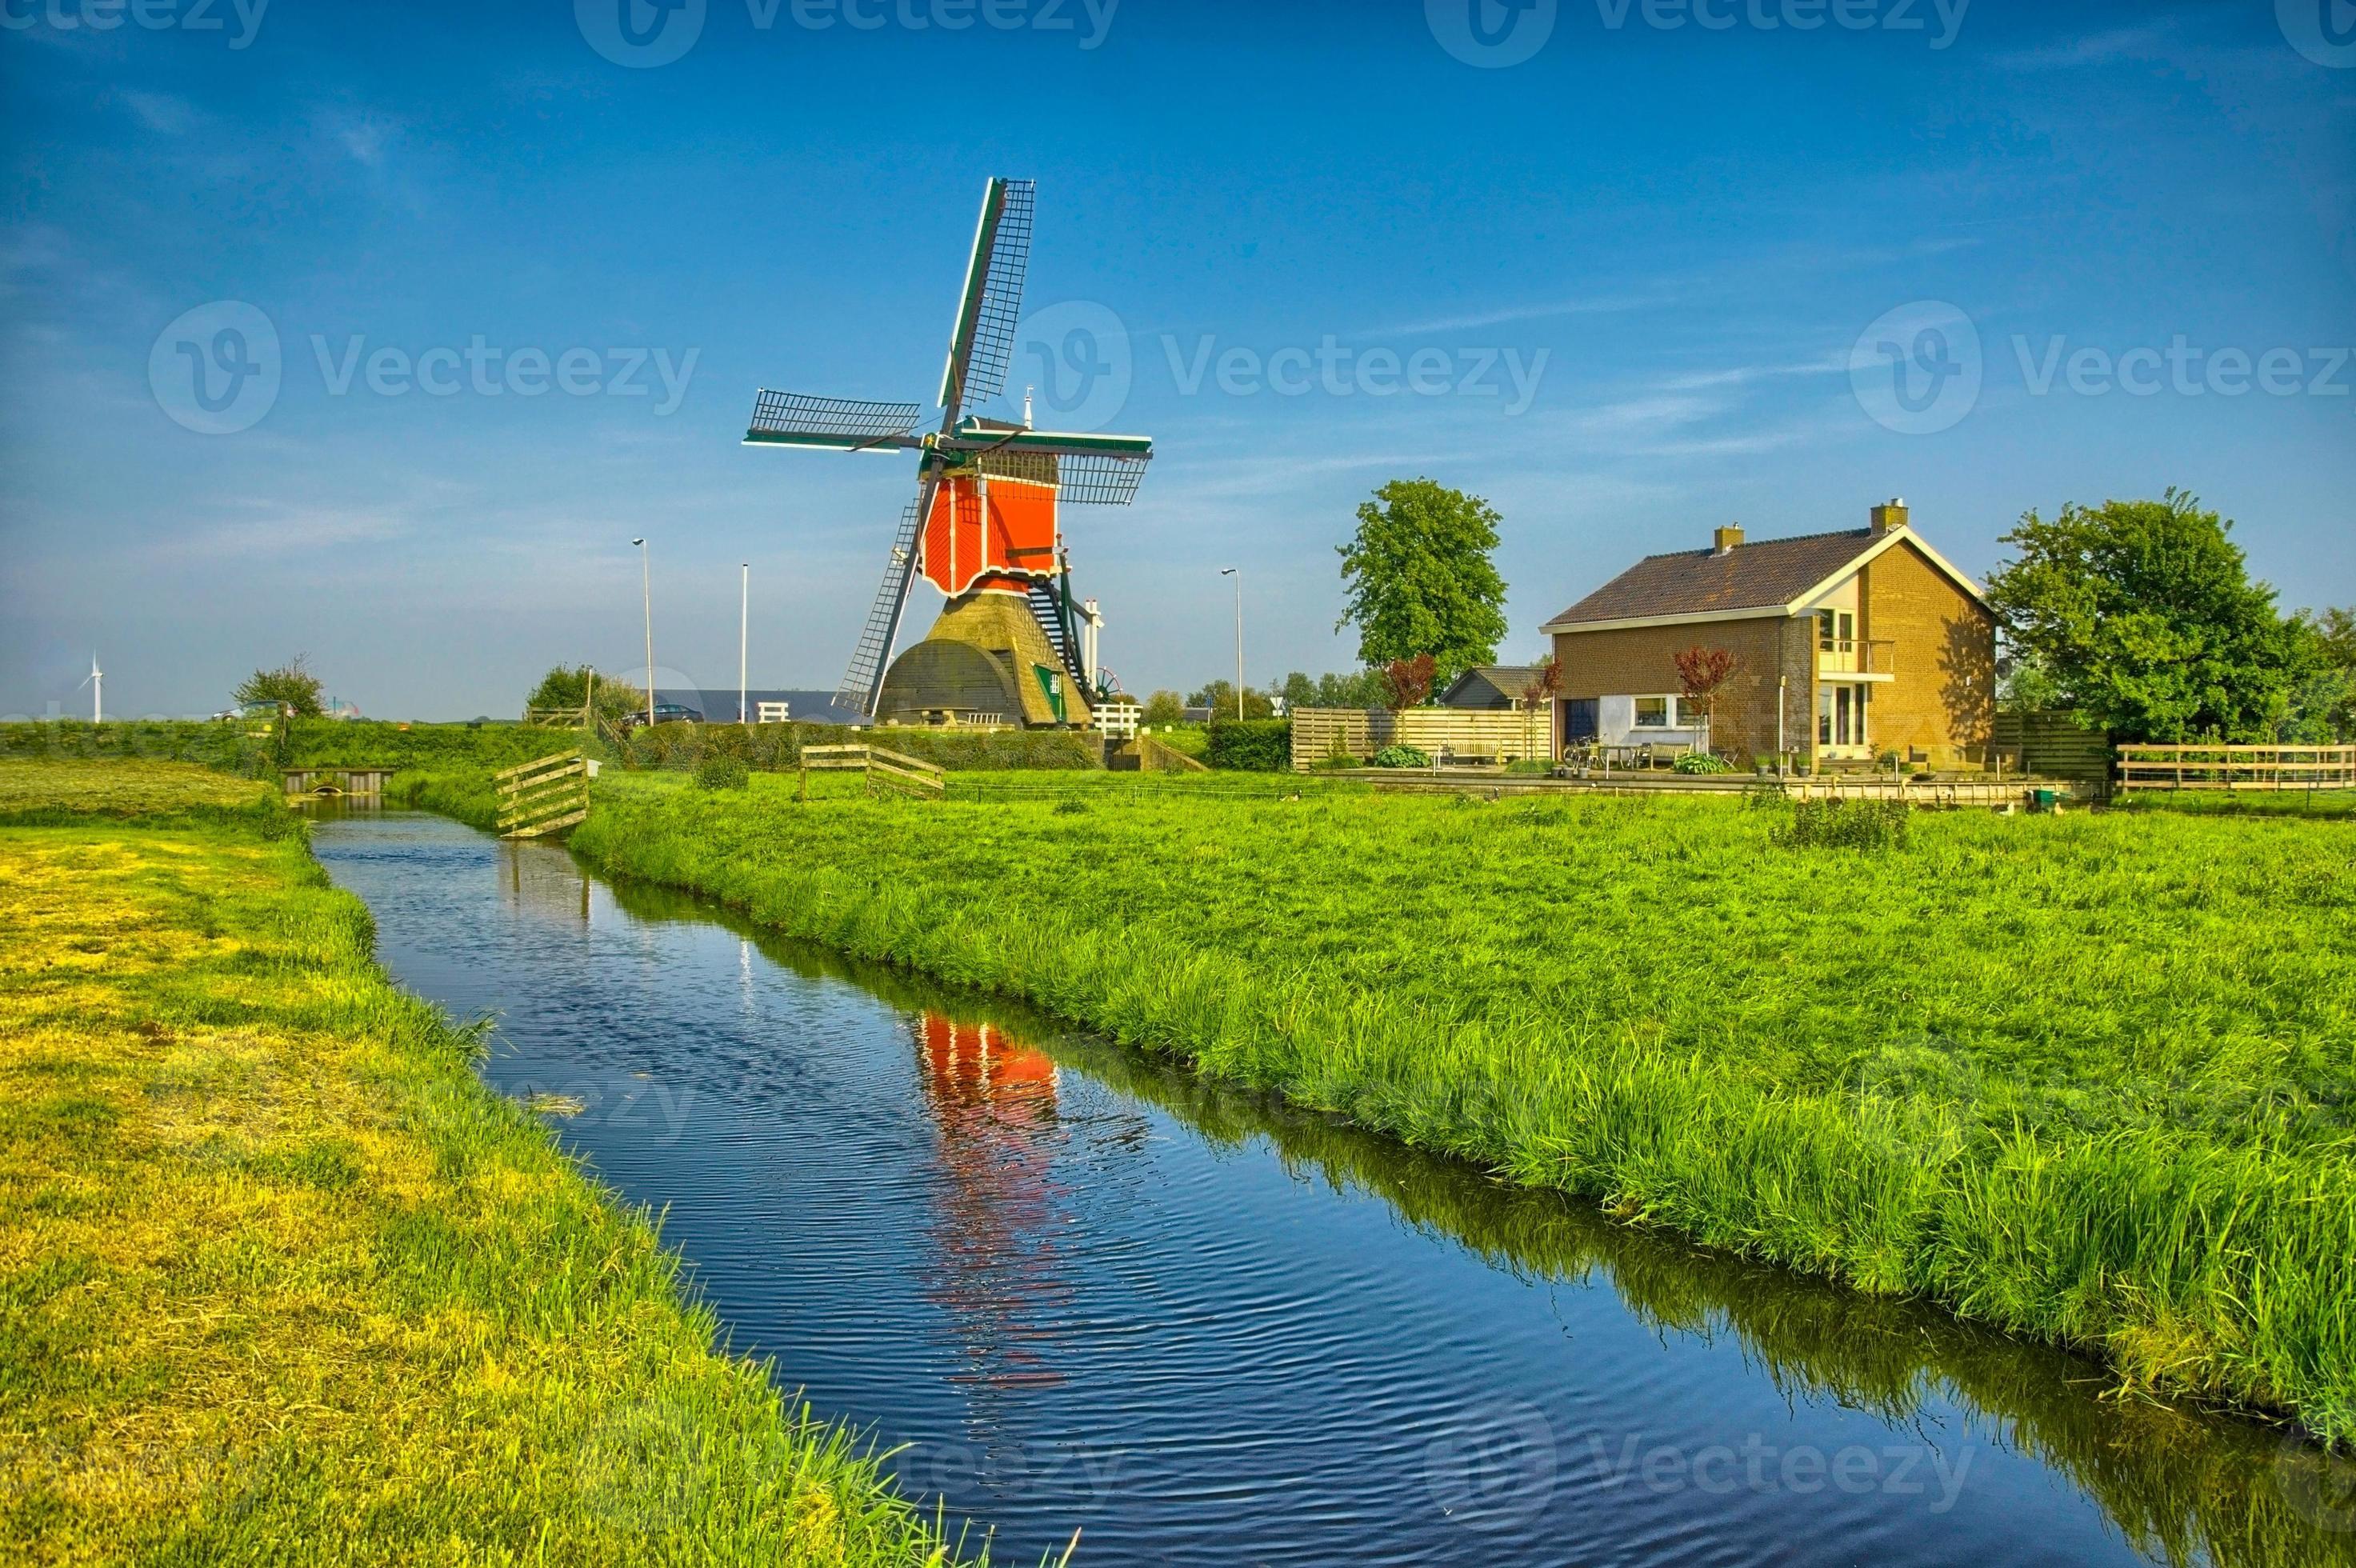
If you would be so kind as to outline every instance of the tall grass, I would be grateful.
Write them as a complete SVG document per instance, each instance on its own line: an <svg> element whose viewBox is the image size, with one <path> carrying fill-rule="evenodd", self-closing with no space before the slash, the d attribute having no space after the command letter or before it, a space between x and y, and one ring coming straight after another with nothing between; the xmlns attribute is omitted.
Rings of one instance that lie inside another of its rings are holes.
<svg viewBox="0 0 2356 1568"><path fill-rule="evenodd" d="M781 1398L765 1368L723 1353L712 1313L683 1298L678 1264L644 1216L622 1209L557 1151L544 1128L474 1077L475 1035L391 987L373 961L367 909L328 886L299 836L228 816L173 822L148 811L0 831L0 1552L17 1562L246 1563L302 1562L947 1563L953 1549L886 1485L853 1440ZM91 779L0 763L0 799L70 811L92 799ZM112 795L145 805L188 779L127 767Z"/></svg>
<svg viewBox="0 0 2356 1568"><path fill-rule="evenodd" d="M2328 825L2257 820L1923 817L1906 845L1876 855L1778 844L1772 814L1728 801L1638 799L1489 803L1334 790L1192 797L1182 788L1067 790L1056 799L796 801L781 779L755 779L749 796L715 797L636 777L605 782L573 847L609 872L705 891L792 935L1031 1001L1096 1029L1529 1183L1595 1196L1617 1213L1885 1293L1932 1295L1976 1320L2094 1349L2128 1382L2292 1413L2329 1438L2356 1438L2356 843Z"/></svg>

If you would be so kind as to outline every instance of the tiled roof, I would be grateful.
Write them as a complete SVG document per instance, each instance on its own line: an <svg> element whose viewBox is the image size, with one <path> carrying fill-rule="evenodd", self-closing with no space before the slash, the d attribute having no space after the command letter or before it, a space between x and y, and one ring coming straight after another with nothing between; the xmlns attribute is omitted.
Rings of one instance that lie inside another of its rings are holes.
<svg viewBox="0 0 2356 1568"><path fill-rule="evenodd" d="M1510 695L1518 696L1537 674L1540 666L1469 666L1458 678L1459 682L1469 677L1479 676L1499 690Z"/></svg>
<svg viewBox="0 0 2356 1568"><path fill-rule="evenodd" d="M1648 556L1546 623L1550 626L1781 607L1837 572L1873 546L1877 537L1870 528L1743 543L1723 553L1707 549Z"/></svg>

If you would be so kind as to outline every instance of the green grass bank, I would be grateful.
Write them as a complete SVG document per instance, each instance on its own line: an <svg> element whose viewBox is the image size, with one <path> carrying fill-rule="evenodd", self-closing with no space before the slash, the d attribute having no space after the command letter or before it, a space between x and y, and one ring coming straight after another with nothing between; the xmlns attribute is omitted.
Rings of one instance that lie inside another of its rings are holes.
<svg viewBox="0 0 2356 1568"><path fill-rule="evenodd" d="M748 791L701 792L679 778L607 774L573 847L607 872L707 892L792 935L1028 1000L1087 1026L1528 1182L1595 1196L1617 1214L1879 1292L1932 1297L1975 1320L2092 1349L2126 1382L2292 1414L2330 1439L2356 1439L2356 843L2338 823L2182 815L1921 816L1904 847L1873 854L1781 844L1776 812L1731 800L1581 799L1492 803L1328 788L1193 790L1190 780L1090 779L921 803L830 790L800 803L788 779L755 777Z"/></svg>
<svg viewBox="0 0 2356 1568"><path fill-rule="evenodd" d="M845 1437L784 1402L765 1368L724 1353L711 1312L682 1298L678 1266L646 1219L619 1206L558 1151L546 1128L474 1076L477 1036L391 986L374 961L366 908L329 885L270 786L173 763L0 763L0 1555L25 1563L946 1563L953 1553Z"/></svg>

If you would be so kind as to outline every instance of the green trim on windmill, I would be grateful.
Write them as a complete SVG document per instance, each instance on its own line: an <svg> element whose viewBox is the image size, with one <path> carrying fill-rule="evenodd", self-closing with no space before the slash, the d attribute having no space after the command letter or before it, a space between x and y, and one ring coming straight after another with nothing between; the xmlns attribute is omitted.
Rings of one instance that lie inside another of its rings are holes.
<svg viewBox="0 0 2356 1568"><path fill-rule="evenodd" d="M1001 177L990 178L957 317L953 323L952 339L938 403L953 415L961 408L963 386L979 323L995 233L1004 210L1008 181Z"/></svg>
<svg viewBox="0 0 2356 1568"><path fill-rule="evenodd" d="M1151 457L1154 446L1150 436L1106 434L1062 433L1033 430L996 432L981 429L969 421L938 441L942 451L971 454L990 450L1028 451L1053 454L1087 455L1094 454Z"/></svg>
<svg viewBox="0 0 2356 1568"><path fill-rule="evenodd" d="M921 443L917 436L907 435L881 437L849 435L823 433L767 431L749 429L742 441L746 445L773 445L831 450L894 452L917 447Z"/></svg>

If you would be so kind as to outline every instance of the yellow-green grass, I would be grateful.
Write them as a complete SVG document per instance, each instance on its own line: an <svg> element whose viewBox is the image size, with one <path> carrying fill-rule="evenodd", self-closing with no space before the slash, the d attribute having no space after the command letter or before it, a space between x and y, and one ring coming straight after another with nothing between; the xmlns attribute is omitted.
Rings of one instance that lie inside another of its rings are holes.
<svg viewBox="0 0 2356 1568"><path fill-rule="evenodd" d="M392 988L373 961L366 908L327 885L298 832L266 836L244 815L148 827L177 797L237 808L234 789L155 764L91 770L0 763L0 796L20 811L115 802L134 813L0 832L0 1559L40 1563L616 1563L677 1561L893 1564L947 1562L938 1533L894 1496L850 1439L782 1401L766 1369L719 1349L712 1313L682 1298L678 1267L644 1217L623 1209L555 1149L545 1128L473 1076L476 1036Z"/></svg>
<svg viewBox="0 0 2356 1568"><path fill-rule="evenodd" d="M787 776L715 794L670 778L607 775L573 845L606 871L705 891L797 936L1029 1000L1094 1028L1529 1182L1594 1195L1618 1213L1882 1292L1932 1296L1976 1319L2095 1350L2128 1381L2294 1414L2329 1437L2356 1438L2356 841L2336 823L2162 816L1922 814L1906 848L1881 854L1781 846L1773 811L1730 799L1463 800L1318 788L1191 791L1184 781L1099 781L1038 795L867 800L840 779L805 804Z"/></svg>

